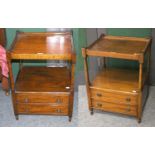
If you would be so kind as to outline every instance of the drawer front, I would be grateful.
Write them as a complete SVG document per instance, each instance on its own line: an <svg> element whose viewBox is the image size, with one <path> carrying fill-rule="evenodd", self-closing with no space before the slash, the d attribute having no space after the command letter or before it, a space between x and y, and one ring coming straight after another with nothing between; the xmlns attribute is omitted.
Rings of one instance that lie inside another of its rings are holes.
<svg viewBox="0 0 155 155"><path fill-rule="evenodd" d="M68 115L68 106L61 106L57 107L59 106L56 107L51 104L17 104L17 109L19 114L21 113L25 114L23 113L28 114L45 114L60 115Z"/></svg>
<svg viewBox="0 0 155 155"><path fill-rule="evenodd" d="M91 98L102 101L107 102L119 104L124 104L137 105L138 97L138 95L134 95L119 93L107 92L94 89L91 89Z"/></svg>
<svg viewBox="0 0 155 155"><path fill-rule="evenodd" d="M93 108L106 111L119 113L135 116L137 116L137 107L133 105L123 105L119 104L121 105L117 104L104 102L93 100L92 101Z"/></svg>
<svg viewBox="0 0 155 155"><path fill-rule="evenodd" d="M26 104L17 104L17 112L20 113L26 113L27 112L27 108Z"/></svg>
<svg viewBox="0 0 155 155"><path fill-rule="evenodd" d="M16 99L17 103L51 103L56 106L64 106L69 103L69 95L56 95L45 93L17 93L16 95Z"/></svg>

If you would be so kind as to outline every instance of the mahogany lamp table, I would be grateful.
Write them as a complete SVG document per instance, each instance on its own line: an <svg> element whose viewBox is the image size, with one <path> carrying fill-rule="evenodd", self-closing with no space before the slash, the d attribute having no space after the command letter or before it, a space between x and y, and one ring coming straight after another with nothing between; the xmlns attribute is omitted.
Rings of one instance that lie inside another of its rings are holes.
<svg viewBox="0 0 155 155"><path fill-rule="evenodd" d="M136 117L138 120L138 122L141 122L142 111L148 96L149 89L148 85L151 48L151 38L144 38L130 37L101 35L101 37L88 47L82 49L82 53L84 58L84 67L88 100L89 109L92 115L94 109L110 112L123 114ZM87 59L89 56L96 57L104 57L104 66L95 77L91 83L89 75L89 69ZM123 68L123 66L120 68L114 66L110 67L107 63L110 59L108 58L123 59L139 62L139 66L138 70L134 69Z"/></svg>
<svg viewBox="0 0 155 155"><path fill-rule="evenodd" d="M12 98L14 113L17 120L19 114L36 114L57 115L61 115L68 116L71 122L73 108L74 88L74 77L75 61L76 59L73 47L72 33L68 32L61 32L63 33L55 32L22 32L18 32L12 45L7 55L11 85ZM24 65L20 63L20 69L17 77L14 82L14 78L12 68L12 63L13 59L20 62L30 60L36 61L47 60L63 60L68 62L68 66L64 67L58 67L36 66L32 66Z"/></svg>

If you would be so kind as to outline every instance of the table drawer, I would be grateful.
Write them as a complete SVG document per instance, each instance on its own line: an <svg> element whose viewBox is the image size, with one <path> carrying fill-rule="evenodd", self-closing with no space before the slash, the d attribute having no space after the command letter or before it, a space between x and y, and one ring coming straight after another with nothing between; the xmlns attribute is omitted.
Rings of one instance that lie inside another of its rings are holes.
<svg viewBox="0 0 155 155"><path fill-rule="evenodd" d="M52 105L54 104L17 104L17 110L20 115L20 113L31 114L46 114L61 115L68 115L68 106L58 106L56 107Z"/></svg>
<svg viewBox="0 0 155 155"><path fill-rule="evenodd" d="M137 116L137 107L133 105L124 105L112 103L104 102L93 100L92 101L93 108L106 111L120 113L130 115Z"/></svg>
<svg viewBox="0 0 155 155"><path fill-rule="evenodd" d="M29 110L27 110L27 106L24 104L17 104L17 112L20 113L25 113Z"/></svg>
<svg viewBox="0 0 155 155"><path fill-rule="evenodd" d="M138 95L134 95L121 93L113 92L108 92L95 89L91 89L91 98L102 101L107 102L119 104L124 104L137 105L138 97Z"/></svg>
<svg viewBox="0 0 155 155"><path fill-rule="evenodd" d="M17 93L16 95L16 99L17 103L51 103L56 106L65 105L69 103L69 95L56 95L45 93Z"/></svg>

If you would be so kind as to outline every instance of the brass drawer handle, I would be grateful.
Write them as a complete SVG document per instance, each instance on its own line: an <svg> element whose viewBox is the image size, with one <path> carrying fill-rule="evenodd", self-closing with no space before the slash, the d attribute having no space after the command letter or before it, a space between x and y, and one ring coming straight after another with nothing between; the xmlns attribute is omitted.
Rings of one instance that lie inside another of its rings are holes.
<svg viewBox="0 0 155 155"><path fill-rule="evenodd" d="M99 107L102 107L102 104L101 103L97 103L98 108Z"/></svg>
<svg viewBox="0 0 155 155"><path fill-rule="evenodd" d="M28 114L29 110L27 106L25 109L25 113L26 111Z"/></svg>
<svg viewBox="0 0 155 155"><path fill-rule="evenodd" d="M101 97L103 95L100 93L95 94L99 97Z"/></svg>
<svg viewBox="0 0 155 155"><path fill-rule="evenodd" d="M126 101L129 102L131 101L131 98L126 98Z"/></svg>
<svg viewBox="0 0 155 155"><path fill-rule="evenodd" d="M24 101L26 103L28 103L28 98L25 98Z"/></svg>
<svg viewBox="0 0 155 155"><path fill-rule="evenodd" d="M57 109L56 112L61 113L62 112L61 109Z"/></svg>
<svg viewBox="0 0 155 155"><path fill-rule="evenodd" d="M61 104L62 102L60 98L59 97L56 101L57 104Z"/></svg>
<svg viewBox="0 0 155 155"><path fill-rule="evenodd" d="M130 106L129 104L126 110L127 112L131 111Z"/></svg>
<svg viewBox="0 0 155 155"><path fill-rule="evenodd" d="M129 108L127 108L126 111L129 112L132 110Z"/></svg>

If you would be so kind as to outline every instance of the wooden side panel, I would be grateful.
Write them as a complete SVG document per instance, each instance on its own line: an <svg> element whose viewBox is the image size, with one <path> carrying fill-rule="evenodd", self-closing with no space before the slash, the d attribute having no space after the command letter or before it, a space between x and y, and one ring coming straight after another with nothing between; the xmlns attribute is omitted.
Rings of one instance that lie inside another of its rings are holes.
<svg viewBox="0 0 155 155"><path fill-rule="evenodd" d="M5 28L0 28L0 46L1 44L4 48L6 44L6 35Z"/></svg>

